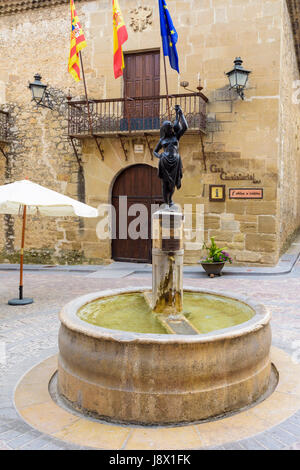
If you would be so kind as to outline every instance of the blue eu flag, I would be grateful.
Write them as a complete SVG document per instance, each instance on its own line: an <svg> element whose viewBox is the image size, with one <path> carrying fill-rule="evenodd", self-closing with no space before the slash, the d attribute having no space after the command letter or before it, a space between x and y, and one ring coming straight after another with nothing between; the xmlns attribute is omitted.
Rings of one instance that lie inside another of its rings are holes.
<svg viewBox="0 0 300 470"><path fill-rule="evenodd" d="M158 0L159 5L160 17L161 37L162 35L163 52L165 56L169 56L170 66L174 69L179 73L178 56L176 45L178 39L178 35L173 24L173 22L166 3L166 0Z"/></svg>

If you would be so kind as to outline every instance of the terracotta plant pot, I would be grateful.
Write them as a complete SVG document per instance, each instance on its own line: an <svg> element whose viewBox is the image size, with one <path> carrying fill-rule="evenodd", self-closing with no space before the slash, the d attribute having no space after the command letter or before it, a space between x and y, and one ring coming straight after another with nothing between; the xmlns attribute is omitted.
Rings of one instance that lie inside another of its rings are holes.
<svg viewBox="0 0 300 470"><path fill-rule="evenodd" d="M217 262L211 263L201 262L201 264L204 270L205 270L209 277L213 277L217 275L220 276L221 276L221 272L225 264L225 262Z"/></svg>

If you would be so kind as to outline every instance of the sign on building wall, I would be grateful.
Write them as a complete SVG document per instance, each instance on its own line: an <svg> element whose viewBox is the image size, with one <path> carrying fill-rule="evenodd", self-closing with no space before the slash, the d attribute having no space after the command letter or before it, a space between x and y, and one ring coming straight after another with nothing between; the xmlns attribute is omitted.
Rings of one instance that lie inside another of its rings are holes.
<svg viewBox="0 0 300 470"><path fill-rule="evenodd" d="M233 188L229 189L229 198L232 199L263 199L263 189L261 188L254 188L256 189L250 188Z"/></svg>
<svg viewBox="0 0 300 470"><path fill-rule="evenodd" d="M144 153L144 145L140 144L135 144L134 147L134 153Z"/></svg>
<svg viewBox="0 0 300 470"><path fill-rule="evenodd" d="M223 202L225 201L226 193L226 186L224 185L210 185L209 188L209 199L210 201L219 202Z"/></svg>

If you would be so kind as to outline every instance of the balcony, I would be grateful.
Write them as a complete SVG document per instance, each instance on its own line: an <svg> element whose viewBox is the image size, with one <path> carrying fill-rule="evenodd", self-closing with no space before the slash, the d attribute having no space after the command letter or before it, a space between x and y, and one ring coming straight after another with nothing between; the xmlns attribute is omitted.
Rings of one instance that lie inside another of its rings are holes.
<svg viewBox="0 0 300 470"><path fill-rule="evenodd" d="M0 110L0 142L2 143L6 143L8 142L8 138L9 118L9 113L4 111Z"/></svg>
<svg viewBox="0 0 300 470"><path fill-rule="evenodd" d="M93 100L89 100L89 110L86 101L68 101L68 133L70 137L80 139L88 137L106 137L140 135L151 135L159 133L160 128L164 120L169 120L168 105L167 95L160 95L160 96L128 98ZM175 120L175 112L174 108L175 104L180 104L189 125L188 134L198 134L205 133L206 125L206 102L209 100L201 93L187 93L185 94L174 94L169 96L169 103L171 120Z"/></svg>

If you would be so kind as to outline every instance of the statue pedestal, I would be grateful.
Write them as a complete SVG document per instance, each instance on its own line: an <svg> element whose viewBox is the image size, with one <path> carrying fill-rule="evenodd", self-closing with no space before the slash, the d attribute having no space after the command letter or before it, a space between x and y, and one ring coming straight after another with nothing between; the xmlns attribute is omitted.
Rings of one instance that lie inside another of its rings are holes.
<svg viewBox="0 0 300 470"><path fill-rule="evenodd" d="M156 313L160 313L170 315L176 315L182 312L183 286L183 257L184 253L183 246L183 214L174 206L170 208L161 209L153 214L152 227L152 303L153 309Z"/></svg>

